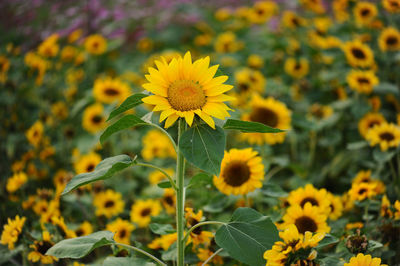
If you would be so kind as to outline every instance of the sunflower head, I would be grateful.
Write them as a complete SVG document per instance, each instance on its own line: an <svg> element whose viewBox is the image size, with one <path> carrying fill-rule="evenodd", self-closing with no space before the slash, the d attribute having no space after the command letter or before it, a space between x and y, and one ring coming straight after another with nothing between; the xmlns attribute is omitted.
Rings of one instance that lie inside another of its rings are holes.
<svg viewBox="0 0 400 266"><path fill-rule="evenodd" d="M381 259L379 258L372 258L371 255L365 255L362 253L358 253L357 256L352 257L348 263L344 263L344 266L356 266L360 265L367 266L388 266L385 264L381 264Z"/></svg>
<svg viewBox="0 0 400 266"><path fill-rule="evenodd" d="M371 129L368 132L366 136L367 141L369 141L370 145L370 146L374 146L378 144L379 144L381 151L385 151L389 148L395 148L399 146L400 144L400 127L395 124L391 123L383 123L379 125L376 125Z"/></svg>
<svg viewBox="0 0 400 266"><path fill-rule="evenodd" d="M380 35L378 40L379 48L383 51L396 51L400 50L400 32L396 29L392 27L388 27L388 28L383 29Z"/></svg>
<svg viewBox="0 0 400 266"><path fill-rule="evenodd" d="M152 215L153 216L157 216L161 211L161 205L159 201L157 200L150 199L146 200L139 200L134 203L131 208L131 212L130 215L131 221L137 224L141 228L145 227L150 223Z"/></svg>
<svg viewBox="0 0 400 266"><path fill-rule="evenodd" d="M123 211L125 203L122 199L122 195L121 194L110 189L108 189L108 190L100 192L96 194L93 200L93 203L96 208L96 216L100 216L104 215L108 218L112 218L110 217L117 215Z"/></svg>
<svg viewBox="0 0 400 266"><path fill-rule="evenodd" d="M342 50L344 51L347 61L352 67L370 67L374 65L374 56L373 52L369 46L365 44L358 40L354 40L356 41L345 42L347 43L343 44Z"/></svg>
<svg viewBox="0 0 400 266"><path fill-rule="evenodd" d="M357 3L353 11L356 22L359 25L367 25L372 22L377 15L378 13L377 7L373 3L361 1Z"/></svg>
<svg viewBox="0 0 400 266"><path fill-rule="evenodd" d="M116 220L108 224L107 223L106 230L107 230L115 233L114 238L116 242L125 244L129 245L130 244L130 240L131 232L136 228L129 221L121 219L122 218L117 218Z"/></svg>

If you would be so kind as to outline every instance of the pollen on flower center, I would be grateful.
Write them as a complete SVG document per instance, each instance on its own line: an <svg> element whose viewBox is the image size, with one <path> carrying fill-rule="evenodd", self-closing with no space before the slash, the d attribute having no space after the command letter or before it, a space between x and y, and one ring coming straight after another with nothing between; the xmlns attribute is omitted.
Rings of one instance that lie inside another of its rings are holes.
<svg viewBox="0 0 400 266"><path fill-rule="evenodd" d="M200 85L190 80L178 80L173 82L168 89L168 101L175 110L183 111L187 111L199 109L205 105L206 101L206 97L203 90Z"/></svg>

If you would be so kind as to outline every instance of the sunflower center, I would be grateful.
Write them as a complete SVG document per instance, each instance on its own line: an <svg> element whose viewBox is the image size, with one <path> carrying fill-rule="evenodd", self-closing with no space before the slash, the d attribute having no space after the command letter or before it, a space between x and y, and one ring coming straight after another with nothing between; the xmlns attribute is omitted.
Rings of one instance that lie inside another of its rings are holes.
<svg viewBox="0 0 400 266"><path fill-rule="evenodd" d="M92 122L96 124L100 123L102 120L103 119L102 116L98 115L96 115L92 117Z"/></svg>
<svg viewBox="0 0 400 266"><path fill-rule="evenodd" d="M115 202L111 200L107 200L109 201L106 201L104 205L106 208L110 208L114 206L115 204Z"/></svg>
<svg viewBox="0 0 400 266"><path fill-rule="evenodd" d="M330 204L331 212L334 212L335 210L335 208L333 204Z"/></svg>
<svg viewBox="0 0 400 266"><path fill-rule="evenodd" d="M187 111L199 109L203 107L206 102L206 97L202 88L199 84L193 81L189 80L177 80L170 85L168 89L168 101L175 110L182 111Z"/></svg>
<svg viewBox="0 0 400 266"><path fill-rule="evenodd" d="M166 203L167 204L171 206L174 204L173 200L171 196L166 196L164 199L164 200Z"/></svg>
<svg viewBox="0 0 400 266"><path fill-rule="evenodd" d="M319 206L318 202L315 198L309 197L307 197L303 199L300 204L302 208L303 206L304 208L304 205L308 202L312 204L314 206Z"/></svg>
<svg viewBox="0 0 400 266"><path fill-rule="evenodd" d="M389 36L386 40L387 45L396 45L398 43L398 39L394 36Z"/></svg>
<svg viewBox="0 0 400 266"><path fill-rule="evenodd" d="M358 194L361 195L362 195L367 192L367 189L363 188L364 189L359 190Z"/></svg>
<svg viewBox="0 0 400 266"><path fill-rule="evenodd" d="M245 183L250 177L250 170L246 162L238 161L231 161L225 168L222 175L224 179L227 184L234 187L238 187Z"/></svg>
<svg viewBox="0 0 400 266"><path fill-rule="evenodd" d="M301 69L301 65L297 62L294 67L295 70L297 70Z"/></svg>
<svg viewBox="0 0 400 266"><path fill-rule="evenodd" d="M127 234L126 230L124 229L122 229L119 233L119 237L122 238L124 238Z"/></svg>
<svg viewBox="0 0 400 266"><path fill-rule="evenodd" d="M369 15L370 14L370 10L368 9L362 9L361 11L361 15L364 16L364 17Z"/></svg>
<svg viewBox="0 0 400 266"><path fill-rule="evenodd" d="M373 120L368 123L368 128L371 128L375 126L375 125L379 125L381 123L379 121Z"/></svg>
<svg viewBox="0 0 400 266"><path fill-rule="evenodd" d="M278 117L276 113L268 108L263 107L261 108L255 108L251 114L250 115L250 120L254 122L259 122L271 127L276 127L278 123Z"/></svg>
<svg viewBox="0 0 400 266"><path fill-rule="evenodd" d="M146 208L142 210L140 214L141 214L142 217L148 216L151 212L151 209L150 208Z"/></svg>
<svg viewBox="0 0 400 266"><path fill-rule="evenodd" d="M79 229L75 231L75 233L78 237L83 235L84 233L82 229Z"/></svg>
<svg viewBox="0 0 400 266"><path fill-rule="evenodd" d="M357 48L353 48L351 51L354 56L358 59L365 59L366 56L365 55L364 51L360 50L362 49Z"/></svg>
<svg viewBox="0 0 400 266"><path fill-rule="evenodd" d="M39 243L37 247L37 251L43 255L47 252L47 250L51 248L53 246L50 242L46 241L43 241Z"/></svg>
<svg viewBox="0 0 400 266"><path fill-rule="evenodd" d="M358 78L357 81L361 84L369 84L370 83L369 79L365 78Z"/></svg>
<svg viewBox="0 0 400 266"><path fill-rule="evenodd" d="M295 222L295 224L299 232L299 233L304 234L306 231L315 232L317 231L318 227L316 223L311 217L306 216L302 216L298 218L297 218Z"/></svg>
<svg viewBox="0 0 400 266"><path fill-rule="evenodd" d="M119 91L117 89L110 87L108 89L107 87L104 91L104 93L108 95L109 96L115 96L119 94Z"/></svg>
<svg viewBox="0 0 400 266"><path fill-rule="evenodd" d="M292 18L292 22L295 26L299 26L300 24L298 19L296 18Z"/></svg>
<svg viewBox="0 0 400 266"><path fill-rule="evenodd" d="M93 164L89 164L86 169L87 172L92 172L94 170L95 166Z"/></svg>
<svg viewBox="0 0 400 266"><path fill-rule="evenodd" d="M246 83L240 83L239 86L238 85L240 91L243 92L247 92L249 90L250 86Z"/></svg>
<svg viewBox="0 0 400 266"><path fill-rule="evenodd" d="M379 136L382 140L391 141L395 139L393 138L395 138L393 134L389 132L386 132L379 135Z"/></svg>

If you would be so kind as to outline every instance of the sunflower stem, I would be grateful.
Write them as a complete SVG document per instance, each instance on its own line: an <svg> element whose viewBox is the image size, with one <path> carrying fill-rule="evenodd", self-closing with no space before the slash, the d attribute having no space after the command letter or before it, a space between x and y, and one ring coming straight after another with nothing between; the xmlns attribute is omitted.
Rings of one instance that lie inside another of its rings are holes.
<svg viewBox="0 0 400 266"><path fill-rule="evenodd" d="M208 263L209 262L219 253L224 250L222 249L224 248L221 248L219 249L215 252L205 261L203 263L201 266L206 266Z"/></svg>
<svg viewBox="0 0 400 266"><path fill-rule="evenodd" d="M174 181L171 176L167 173L161 168L157 166L151 164L145 163L138 163L140 162L136 163L136 165L146 167L155 169L159 171L167 177L170 182L172 187L176 190L177 190L177 187Z"/></svg>
<svg viewBox="0 0 400 266"><path fill-rule="evenodd" d="M144 255L152 259L158 263L160 265L167 266L167 264L166 264L154 256L147 252L143 250L136 247L120 243L113 243L113 244L127 248L143 254Z"/></svg>
<svg viewBox="0 0 400 266"><path fill-rule="evenodd" d="M177 187L176 194L176 216L177 238L177 247L178 251L177 258L177 266L184 266L184 256L185 242L183 241L184 235L184 215L185 193L184 180L185 164L184 157L179 148L180 139L185 130L186 125L184 120L180 119L178 121L178 139L177 144L178 142L176 173L176 183Z"/></svg>
<svg viewBox="0 0 400 266"><path fill-rule="evenodd" d="M186 243L187 239L192 231L201 226L206 225L214 224L217 225L224 225L227 223L216 221L206 221L198 223L190 228L185 235L183 239L183 242Z"/></svg>

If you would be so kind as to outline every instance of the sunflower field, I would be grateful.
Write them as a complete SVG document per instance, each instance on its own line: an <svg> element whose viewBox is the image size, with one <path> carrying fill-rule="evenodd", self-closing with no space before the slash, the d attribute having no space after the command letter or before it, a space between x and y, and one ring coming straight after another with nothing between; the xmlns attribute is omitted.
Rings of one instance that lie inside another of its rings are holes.
<svg viewBox="0 0 400 266"><path fill-rule="evenodd" d="M363 266L400 265L400 0L223 0L219 1L183 0L86 1L15 0L0 2L0 186L0 265L60 265L65 266L96 265L206 265Z"/></svg>

